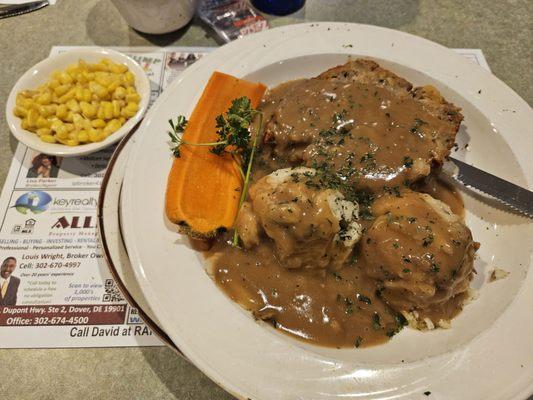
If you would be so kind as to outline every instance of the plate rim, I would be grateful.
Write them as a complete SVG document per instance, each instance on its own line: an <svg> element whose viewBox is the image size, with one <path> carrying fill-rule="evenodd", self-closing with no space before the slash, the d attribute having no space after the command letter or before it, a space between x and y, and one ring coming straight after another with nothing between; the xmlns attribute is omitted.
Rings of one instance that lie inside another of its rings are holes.
<svg viewBox="0 0 533 400"><path fill-rule="evenodd" d="M158 337L165 345L173 350L178 355L185 358L185 356L156 322L151 319L134 298L129 291L117 270L109 249L104 220L104 209L106 205L106 197L112 174L118 160L127 144L137 131L142 121L141 120L121 139L109 160L101 185L97 202L97 232L105 262L114 280L129 304L137 309L143 321ZM119 233L122 239L122 232ZM119 200L119 208L120 206L120 198Z"/></svg>
<svg viewBox="0 0 533 400"><path fill-rule="evenodd" d="M320 22L310 23L286 26L267 31L264 36L266 36L274 31L281 32L292 29L299 29L307 27L318 26L344 27L354 25L361 29L382 30L392 32L397 35L403 35L409 38L413 38L443 49L451 54L452 51L440 45L423 38L399 31L383 28L359 24ZM501 84L503 90L507 91L512 97L512 100L517 102L522 107L528 104L522 99L510 88L495 76L479 68L478 69L480 74L485 74L490 79L495 80ZM137 258L133 260L134 270L140 283L148 283L143 280L143 273L138 256L134 250L133 254ZM218 375L204 365L198 365L198 358L194 362L203 372L216 382L219 382ZM180 76L173 85L177 86L181 81L196 71L202 63L201 62L194 65ZM529 382L529 386L519 389L521 393L525 393L533 388L533 382ZM521 292L524 288L526 281L532 277L528 274L521 286L521 290L516 294L516 298L520 296ZM133 174L129 167L125 179L125 183L129 182ZM242 40L246 40L250 41L262 34L256 34ZM232 394L235 388L221 385ZM147 116L146 120L151 118L152 114L155 114L156 107L154 106L151 113ZM151 304L154 298L152 293L146 297ZM164 95L158 99L159 104L166 100L166 96ZM133 155L140 149L137 144L132 150ZM126 245L133 240L126 235L125 239ZM126 185L126 189L129 196L132 189ZM231 46L232 50L237 45L230 44L223 47ZM128 164L129 166L131 161L134 157L130 157ZM124 222L130 227L128 219ZM216 49L213 55L213 58L218 52ZM143 290L147 289L143 284ZM166 324L162 321L162 325ZM206 60L209 56L204 58ZM514 395L519 394L515 392ZM233 43L239 43L238 41Z"/></svg>

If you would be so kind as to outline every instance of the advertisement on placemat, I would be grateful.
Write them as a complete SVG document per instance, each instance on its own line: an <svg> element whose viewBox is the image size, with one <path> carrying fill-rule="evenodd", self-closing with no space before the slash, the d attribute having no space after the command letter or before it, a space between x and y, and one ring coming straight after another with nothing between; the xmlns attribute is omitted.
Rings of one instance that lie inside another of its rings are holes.
<svg viewBox="0 0 533 400"><path fill-rule="evenodd" d="M0 199L0 348L82 347L131 346L153 346L162 344L140 318L137 310L128 304L111 275L102 254L97 234L96 219L99 189L114 147L82 157L64 158L39 153L19 144L10 168ZM208 52L209 48L116 48L137 60L147 73L151 82L151 104L174 78ZM488 68L481 50L459 49L460 53L484 67ZM72 47L54 47L52 55L67 50Z"/></svg>
<svg viewBox="0 0 533 400"><path fill-rule="evenodd" d="M65 158L39 153L19 144L6 181L0 203L0 348L45 347L152 346L162 344L141 319L137 310L128 304L108 269L100 248L96 224L99 189L115 146L85 156ZM151 105L168 84L186 68L204 55L209 49L171 48L167 49L141 48L117 48L136 60L146 72L151 82ZM55 47L52 55L65 51L71 47Z"/></svg>

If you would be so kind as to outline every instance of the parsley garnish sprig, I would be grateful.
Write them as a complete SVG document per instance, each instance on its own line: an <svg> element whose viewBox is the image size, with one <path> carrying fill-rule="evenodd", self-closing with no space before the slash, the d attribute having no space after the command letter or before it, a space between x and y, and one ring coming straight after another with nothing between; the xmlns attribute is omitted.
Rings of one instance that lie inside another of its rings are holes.
<svg viewBox="0 0 533 400"><path fill-rule="evenodd" d="M171 140L171 149L174 156L179 158L181 154L180 150L182 145L197 146L207 146L211 147L210 151L217 155L229 154L237 163L243 182L243 186L238 206L238 210L240 210L245 200L249 185L253 160L256 149L258 137L262 134L263 116L262 112L252 108L249 97L240 97L232 101L232 104L225 115L220 115L216 117L216 121L217 133L220 140L215 142L197 143L189 142L183 139L183 133L186 127L188 120L182 115L178 116L175 121L169 120L171 131L167 131ZM258 117L257 132L252 141L250 129L256 116ZM235 228L232 242L234 246L238 246L238 232Z"/></svg>

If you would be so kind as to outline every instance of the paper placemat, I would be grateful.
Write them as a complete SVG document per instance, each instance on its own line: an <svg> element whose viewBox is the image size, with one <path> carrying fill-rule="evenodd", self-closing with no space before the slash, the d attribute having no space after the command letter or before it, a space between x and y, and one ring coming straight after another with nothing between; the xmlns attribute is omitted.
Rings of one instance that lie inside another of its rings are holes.
<svg viewBox="0 0 533 400"><path fill-rule="evenodd" d="M149 346L163 345L140 318L136 310L126 302L112 278L99 247L96 226L96 209L99 190L109 159L114 151L114 147L83 157L69 158L50 157L18 144L0 199L0 263L15 266L4 296L0 296L0 348L41 348L84 347ZM153 48L149 47L115 47L136 60L146 71L151 82L151 104L180 72L213 49L194 47ZM481 49L455 49L461 54L490 71ZM59 46L52 49L51 55L79 47Z"/></svg>

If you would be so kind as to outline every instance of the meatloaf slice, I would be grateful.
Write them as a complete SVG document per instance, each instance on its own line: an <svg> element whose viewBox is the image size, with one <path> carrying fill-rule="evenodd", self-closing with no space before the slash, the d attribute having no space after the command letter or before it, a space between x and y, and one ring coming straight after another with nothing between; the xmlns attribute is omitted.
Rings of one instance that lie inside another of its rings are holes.
<svg viewBox="0 0 533 400"><path fill-rule="evenodd" d="M419 102L428 113L449 124L449 128L435 137L435 148L433 161L440 165L449 154L463 118L460 108L447 101L436 88L430 85L419 87L415 87L409 82L371 60L365 59L356 59L339 66L334 67L318 75L315 79L342 81L355 81L364 84L370 84L386 88L398 96L410 96Z"/></svg>

